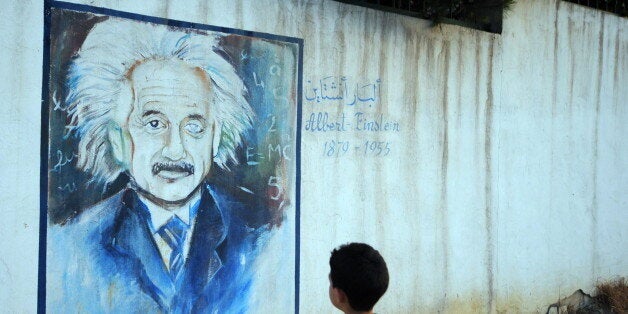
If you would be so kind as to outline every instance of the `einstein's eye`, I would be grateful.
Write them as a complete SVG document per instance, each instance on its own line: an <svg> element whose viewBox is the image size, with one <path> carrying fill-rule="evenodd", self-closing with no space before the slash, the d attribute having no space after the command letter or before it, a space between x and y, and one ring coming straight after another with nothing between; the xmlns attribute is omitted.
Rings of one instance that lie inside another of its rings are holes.
<svg viewBox="0 0 628 314"><path fill-rule="evenodd" d="M197 121L189 121L184 127L185 130L192 135L200 135L204 130L204 125Z"/></svg>
<svg viewBox="0 0 628 314"><path fill-rule="evenodd" d="M166 128L166 123L165 123L159 119L152 119L148 121L144 123L144 125L148 132L154 133Z"/></svg>

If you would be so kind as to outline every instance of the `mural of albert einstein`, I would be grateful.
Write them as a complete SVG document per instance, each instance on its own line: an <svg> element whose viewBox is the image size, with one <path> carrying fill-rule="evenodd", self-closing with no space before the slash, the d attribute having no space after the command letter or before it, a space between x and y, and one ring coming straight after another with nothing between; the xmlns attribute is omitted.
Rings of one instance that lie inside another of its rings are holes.
<svg viewBox="0 0 628 314"><path fill-rule="evenodd" d="M147 23L110 18L96 24L89 33L71 64L67 78L69 118L79 137L77 167L101 181L112 182L122 173L128 175L130 183L116 194L86 209L63 225L51 226L48 231L47 302L48 312L175 313L228 313L245 311L252 276L248 266L256 254L259 231L248 227L232 213L244 205L207 182L213 167L227 168L228 162L237 163L235 149L242 144L244 131L252 127L253 111L245 98L246 88L231 64L217 52L217 36Z"/></svg>

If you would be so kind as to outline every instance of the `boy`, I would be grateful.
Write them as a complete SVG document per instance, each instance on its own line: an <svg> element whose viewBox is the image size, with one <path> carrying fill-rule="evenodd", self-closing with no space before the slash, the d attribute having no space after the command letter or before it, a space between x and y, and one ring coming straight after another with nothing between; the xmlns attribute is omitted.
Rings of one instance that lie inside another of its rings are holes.
<svg viewBox="0 0 628 314"><path fill-rule="evenodd" d="M389 278L387 267L383 258L378 251L366 244L362 243L350 243L333 250L329 261L331 270L329 276L330 283L329 292L330 300L335 307L347 314L360 313L372 314L374 305L386 291L388 286Z"/></svg>

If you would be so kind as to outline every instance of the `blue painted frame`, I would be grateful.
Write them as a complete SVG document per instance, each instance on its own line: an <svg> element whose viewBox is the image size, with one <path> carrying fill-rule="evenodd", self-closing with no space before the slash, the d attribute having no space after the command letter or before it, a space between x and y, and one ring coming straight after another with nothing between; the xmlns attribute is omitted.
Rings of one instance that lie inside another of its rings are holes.
<svg viewBox="0 0 628 314"><path fill-rule="evenodd" d="M47 241L48 211L48 181L49 123L50 43L51 9L56 8L125 18L171 26L220 32L298 44L297 96L296 147L295 215L295 287L295 313L299 314L299 292L300 256L300 216L301 180L301 136L302 114L302 93L303 51L304 39L259 32L181 21L132 13L105 8L59 1L44 0L44 15L43 52L41 113L40 174L40 199L38 281L37 313L46 313L46 263Z"/></svg>

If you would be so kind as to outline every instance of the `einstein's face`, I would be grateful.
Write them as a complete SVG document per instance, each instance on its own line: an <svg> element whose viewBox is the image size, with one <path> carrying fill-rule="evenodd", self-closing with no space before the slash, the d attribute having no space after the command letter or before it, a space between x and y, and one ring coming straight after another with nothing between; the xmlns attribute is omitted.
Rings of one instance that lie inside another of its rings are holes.
<svg viewBox="0 0 628 314"><path fill-rule="evenodd" d="M211 84L203 71L180 61L149 60L138 64L129 73L129 93L133 100L131 105L121 104L116 113L118 122L122 130L121 151L117 155L139 187L157 199L172 202L184 200L194 192L211 170L213 151L217 146L219 138L211 112L212 99Z"/></svg>

